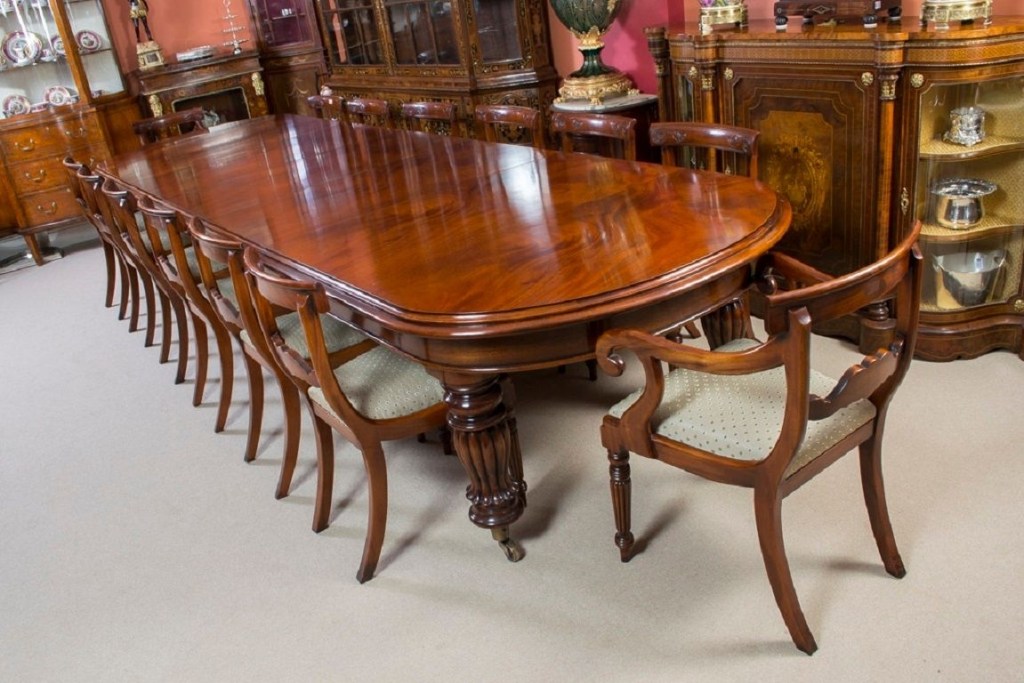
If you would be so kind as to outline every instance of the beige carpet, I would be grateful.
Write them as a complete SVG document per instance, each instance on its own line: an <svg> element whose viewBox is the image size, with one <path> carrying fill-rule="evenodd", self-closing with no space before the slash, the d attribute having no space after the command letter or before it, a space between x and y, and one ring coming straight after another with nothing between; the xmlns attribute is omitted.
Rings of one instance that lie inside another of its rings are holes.
<svg viewBox="0 0 1024 683"><path fill-rule="evenodd" d="M201 408L190 407L192 384L173 385L173 364L158 365L156 352L103 305L102 256L89 240L53 263L0 278L0 681L505 681L1020 681L1024 675L1024 561L1024 412L1020 404L1024 362L1007 352L951 364L916 363L893 406L886 440L889 504L908 575L899 581L883 573L861 499L855 458L847 458L786 501L784 513L788 549L802 605L821 649L811 659L794 649L772 598L758 551L749 491L713 485L648 460L634 466L635 528L648 549L626 566L618 561L598 425L604 409L627 391L636 377L587 383L582 366L517 377L529 507L513 532L528 551L522 563L509 564L487 534L467 522L462 468L434 444L398 443L389 445L390 523L377 578L363 586L354 581L365 526L365 484L356 450L339 442L334 521L327 532L312 534L313 441L306 425L296 485L289 499L273 500L281 449L279 399L269 384L265 431L258 462L243 464L247 402L240 364L227 432L214 435L217 365ZM822 340L822 364L836 369L847 361L848 349L838 341Z"/></svg>

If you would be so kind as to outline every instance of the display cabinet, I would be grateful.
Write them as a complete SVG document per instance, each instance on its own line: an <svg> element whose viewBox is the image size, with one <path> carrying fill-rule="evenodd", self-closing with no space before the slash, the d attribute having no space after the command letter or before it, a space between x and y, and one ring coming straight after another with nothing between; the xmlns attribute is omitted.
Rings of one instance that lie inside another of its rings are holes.
<svg viewBox="0 0 1024 683"><path fill-rule="evenodd" d="M81 214L66 185L61 159L68 153L93 163L131 145L130 122L139 116L127 94L100 0L0 0L0 150L4 166L0 233L21 232L36 263L44 263L45 239L40 235L77 220Z"/></svg>
<svg viewBox="0 0 1024 683"><path fill-rule="evenodd" d="M313 0L249 0L249 5L256 31L261 63L266 84L266 93L271 112L312 114L306 98L318 92L319 80L325 70L323 54Z"/></svg>
<svg viewBox="0 0 1024 683"><path fill-rule="evenodd" d="M1021 335L1024 328L1024 133L1024 26L1011 27L1004 24L994 31L972 29L948 32L942 42L922 40L908 49L904 88L906 109L905 137L910 143L901 184L909 193L909 206L902 218L904 224L918 217L923 223L920 245L926 265L917 353L924 358L939 361L973 357L1000 347L1016 350L1024 358ZM945 54L963 55L956 65L945 62Z"/></svg>
<svg viewBox="0 0 1024 683"><path fill-rule="evenodd" d="M423 99L455 102L470 131L474 103L513 104L534 107L546 112L557 93L557 75L551 62L547 10L544 0L316 0L329 72L325 80L335 94L386 98L396 110L402 103Z"/></svg>
<svg viewBox="0 0 1024 683"><path fill-rule="evenodd" d="M780 31L772 22L751 22L748 28L719 28L703 36L696 25L674 29L648 28L648 44L657 68L662 119L720 122L759 129L759 178L790 198L794 212L793 225L779 247L824 271L840 275L870 263L888 251L919 217L926 223L921 243L930 264L917 354L934 360L973 356L1001 346L1020 350L1024 307L1020 292L1024 194L1012 186L1024 181L1024 123L1018 123L1024 103L1020 77L1024 70L1024 17L997 17L988 25L965 24L938 31L921 26L919 19L909 17L868 29L857 23L792 26ZM828 332L852 339L865 351L887 342L887 307L881 302ZM969 138L973 106L985 111L984 140L965 145L943 139L952 127L954 111ZM961 280L986 279L983 295L968 295L942 273L954 268L970 270ZM937 219L946 211L953 215L978 213L977 218Z"/></svg>

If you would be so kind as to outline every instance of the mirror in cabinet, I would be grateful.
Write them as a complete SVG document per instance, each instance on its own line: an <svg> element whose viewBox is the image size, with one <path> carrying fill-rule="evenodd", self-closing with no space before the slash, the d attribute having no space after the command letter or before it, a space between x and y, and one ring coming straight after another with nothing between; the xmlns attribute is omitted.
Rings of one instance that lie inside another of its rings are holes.
<svg viewBox="0 0 1024 683"><path fill-rule="evenodd" d="M928 267L922 293L922 323L918 354L933 361L976 356L996 348L1020 348L1024 316L1024 129L1024 76L994 72L979 81L923 84L919 93L920 129L914 198L915 214L925 221L919 243Z"/></svg>

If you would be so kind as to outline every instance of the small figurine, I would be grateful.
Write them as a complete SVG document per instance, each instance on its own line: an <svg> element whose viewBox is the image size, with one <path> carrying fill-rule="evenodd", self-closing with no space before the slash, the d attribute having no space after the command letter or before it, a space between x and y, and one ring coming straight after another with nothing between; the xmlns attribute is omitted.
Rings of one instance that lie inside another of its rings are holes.
<svg viewBox="0 0 1024 683"><path fill-rule="evenodd" d="M148 6L146 0L129 0L130 17L132 21L137 42L141 42L140 35L140 21L142 25L149 41L153 40L147 17L148 13Z"/></svg>

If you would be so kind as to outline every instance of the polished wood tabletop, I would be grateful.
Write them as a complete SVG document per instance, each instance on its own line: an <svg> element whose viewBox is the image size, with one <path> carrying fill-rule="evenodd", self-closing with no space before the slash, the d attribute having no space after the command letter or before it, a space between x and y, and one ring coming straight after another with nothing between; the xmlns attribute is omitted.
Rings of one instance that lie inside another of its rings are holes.
<svg viewBox="0 0 1024 683"><path fill-rule="evenodd" d="M503 373L558 365L591 357L598 335L609 327L632 326L658 331L727 302L745 283L749 264L781 239L792 217L788 203L765 185L747 178L422 133L358 126L283 114L225 124L206 134L173 140L114 158L105 169L135 190L270 253L299 272L325 283L336 314L424 364L444 382L456 449L469 477L470 519L502 535L523 510L526 487Z"/></svg>

